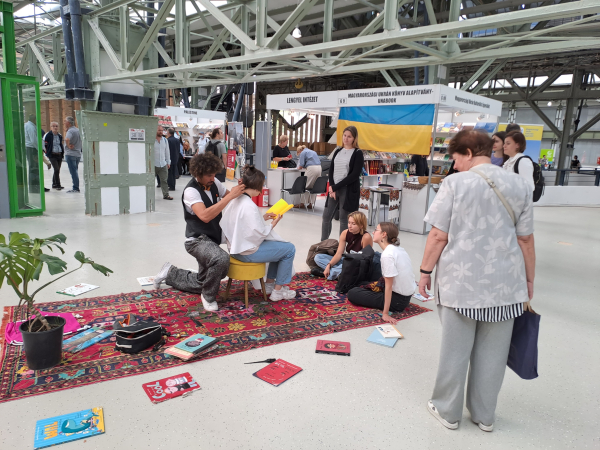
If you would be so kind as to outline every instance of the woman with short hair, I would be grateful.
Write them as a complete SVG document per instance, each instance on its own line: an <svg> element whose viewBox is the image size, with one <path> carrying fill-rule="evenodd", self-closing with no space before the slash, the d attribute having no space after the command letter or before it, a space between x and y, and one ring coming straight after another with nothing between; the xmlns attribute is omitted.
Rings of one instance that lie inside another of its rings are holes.
<svg viewBox="0 0 600 450"><path fill-rule="evenodd" d="M335 148L329 171L329 189L323 214L321 241L329 238L332 227L332 220L339 209L340 234L348 228L348 214L359 209L360 195L360 180L364 164L363 152L358 147L358 132L355 126L349 126L344 129L342 137L343 146Z"/></svg>
<svg viewBox="0 0 600 450"><path fill-rule="evenodd" d="M499 131L492 134L493 144L491 160L492 164L502 167L503 165L509 158L507 155L505 155L503 150L504 142L507 133L503 131Z"/></svg>
<svg viewBox="0 0 600 450"><path fill-rule="evenodd" d="M533 176L533 163L531 159L523 154L526 148L526 140L523 134L519 131L512 131L506 134L503 148L505 154L510 158L504 163L503 168L508 171L515 173L522 177L531 188L532 194L535 187Z"/></svg>
<svg viewBox="0 0 600 450"><path fill-rule="evenodd" d="M532 190L522 178L491 164L492 141L487 134L472 130L458 132L451 142L448 150L460 172L445 179L424 219L432 228L427 240L420 271L419 291L425 297L429 297L425 289L431 288L431 273L436 267L435 297L442 326L442 338L439 365L432 397L428 404L428 410L447 428L456 429L462 417L465 385L467 376L467 408L471 414L471 418L483 431L492 431L495 418L495 410L506 367L514 320L528 308L533 295L533 283L535 275L535 254L533 234Z"/></svg>
<svg viewBox="0 0 600 450"><path fill-rule="evenodd" d="M278 163L278 167L285 168L291 167L295 167L295 163L291 162L292 156L290 151L288 145L289 140L287 135L281 135L279 138L279 143L275 147L273 151L273 155L272 160Z"/></svg>
<svg viewBox="0 0 600 450"><path fill-rule="evenodd" d="M314 276L327 278L329 280L333 280L337 279L342 270L342 264L344 255L349 254L353 251L359 253L363 248L373 245L373 240L371 236L367 231L367 219L363 212L354 212L348 215L348 228L341 233L337 251L335 255L331 256L327 254L319 254L315 255L314 260L318 267L313 269L310 273Z"/></svg>

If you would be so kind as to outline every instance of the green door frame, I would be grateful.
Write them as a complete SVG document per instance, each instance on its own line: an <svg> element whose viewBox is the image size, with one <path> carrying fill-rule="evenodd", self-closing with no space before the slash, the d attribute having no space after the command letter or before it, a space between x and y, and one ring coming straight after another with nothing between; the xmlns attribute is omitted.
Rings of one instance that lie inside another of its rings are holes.
<svg viewBox="0 0 600 450"><path fill-rule="evenodd" d="M17 175L14 143L15 143L10 84L15 83L32 85L35 89L36 111L36 120L38 127L41 122L40 103L40 94L38 81L33 77L3 73L0 73L0 80L2 92L2 105L4 113L4 122L8 172L10 213L11 217L22 217L42 215L45 210L44 174L43 170L42 141L42 137L40 132L38 132L38 157L40 176L40 208L35 208L24 210L19 210L18 199Z"/></svg>

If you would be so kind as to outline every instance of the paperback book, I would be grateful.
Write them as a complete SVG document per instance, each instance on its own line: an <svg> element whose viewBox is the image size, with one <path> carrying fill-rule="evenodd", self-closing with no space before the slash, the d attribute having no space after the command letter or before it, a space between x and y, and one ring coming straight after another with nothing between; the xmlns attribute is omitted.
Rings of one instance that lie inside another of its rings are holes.
<svg viewBox="0 0 600 450"><path fill-rule="evenodd" d="M375 327L378 330L382 337L387 338L403 338L403 335L391 324L382 324L384 325L379 325Z"/></svg>
<svg viewBox="0 0 600 450"><path fill-rule="evenodd" d="M90 291L99 288L99 286L92 285L84 283L81 283L76 285L69 287L59 291L57 293L75 297L79 295Z"/></svg>
<svg viewBox="0 0 600 450"><path fill-rule="evenodd" d="M174 346L170 347L165 350L165 353L179 358L184 360L188 360L207 352L215 348L214 346L219 339L200 334L196 334L180 342Z"/></svg>
<svg viewBox="0 0 600 450"><path fill-rule="evenodd" d="M350 356L351 347L349 342L345 342L324 340L317 340L316 353L331 354L346 356Z"/></svg>
<svg viewBox="0 0 600 450"><path fill-rule="evenodd" d="M278 215L282 215L293 208L295 206L292 204L288 204L285 200L281 199L273 205L267 212L268 213L276 214Z"/></svg>
<svg viewBox="0 0 600 450"><path fill-rule="evenodd" d="M93 408L37 421L34 440L34 449L39 449L94 436L105 432L105 427L102 407Z"/></svg>
<svg viewBox="0 0 600 450"><path fill-rule="evenodd" d="M63 341L63 350L70 353L75 353L80 351L110 336L115 331L111 330L106 330L105 329L94 326L93 327L67 339Z"/></svg>
<svg viewBox="0 0 600 450"><path fill-rule="evenodd" d="M277 387L301 371L303 369L281 359L277 359L277 360L252 375Z"/></svg>
<svg viewBox="0 0 600 450"><path fill-rule="evenodd" d="M373 331L369 337L368 337L367 341L375 344L380 345L391 348L393 348L396 343L398 339L399 338L384 338L378 330L373 330Z"/></svg>
<svg viewBox="0 0 600 450"><path fill-rule="evenodd" d="M141 277L137 278L138 283L142 286L146 286L153 285L155 277L156 276L149 276L147 277Z"/></svg>
<svg viewBox="0 0 600 450"><path fill-rule="evenodd" d="M176 357L185 361L187 361L209 352L217 348L216 344L211 346L201 351L194 353L189 352L184 350L181 350L175 347L175 346L167 348L163 353Z"/></svg>
<svg viewBox="0 0 600 450"><path fill-rule="evenodd" d="M149 383L143 385L143 389L152 402L156 404L174 398L189 395L195 391L200 389L200 387L188 372L162 379Z"/></svg>

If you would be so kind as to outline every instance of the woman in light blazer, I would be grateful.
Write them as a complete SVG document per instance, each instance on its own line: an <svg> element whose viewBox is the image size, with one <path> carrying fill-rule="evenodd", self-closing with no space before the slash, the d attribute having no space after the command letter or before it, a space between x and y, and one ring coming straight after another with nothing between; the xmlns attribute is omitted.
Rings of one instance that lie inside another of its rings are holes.
<svg viewBox="0 0 600 450"><path fill-rule="evenodd" d="M491 164L492 140L484 133L472 130L459 132L450 142L449 151L459 172L445 179L424 220L432 225L421 266L420 293L427 297L425 289L431 287L431 273L436 267L435 296L442 327L442 339L439 366L432 397L428 404L428 409L446 428L457 429L462 418L465 381L468 372L467 393L467 407L471 414L471 420L485 431L493 431L497 400L504 376L510 344L514 319L527 310L533 295L533 284L535 273L532 196L531 188L522 177ZM504 206L501 196L508 203ZM492 186L499 190L499 195Z"/></svg>

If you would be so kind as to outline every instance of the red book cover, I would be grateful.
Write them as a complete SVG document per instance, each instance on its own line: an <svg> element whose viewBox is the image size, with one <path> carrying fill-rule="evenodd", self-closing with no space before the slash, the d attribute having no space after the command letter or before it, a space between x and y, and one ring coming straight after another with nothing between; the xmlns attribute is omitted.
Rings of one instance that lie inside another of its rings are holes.
<svg viewBox="0 0 600 450"><path fill-rule="evenodd" d="M153 403L159 403L177 397L187 395L196 390L200 389L200 387L189 373L185 373L173 376L149 383L143 385L144 390Z"/></svg>
<svg viewBox="0 0 600 450"><path fill-rule="evenodd" d="M317 342L316 353L333 354L346 356L350 356L351 347L349 342L345 342L324 340L318 340Z"/></svg>
<svg viewBox="0 0 600 450"><path fill-rule="evenodd" d="M253 375L275 386L278 386L301 371L303 369L281 359L279 359L264 368L254 373Z"/></svg>

